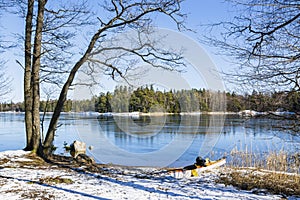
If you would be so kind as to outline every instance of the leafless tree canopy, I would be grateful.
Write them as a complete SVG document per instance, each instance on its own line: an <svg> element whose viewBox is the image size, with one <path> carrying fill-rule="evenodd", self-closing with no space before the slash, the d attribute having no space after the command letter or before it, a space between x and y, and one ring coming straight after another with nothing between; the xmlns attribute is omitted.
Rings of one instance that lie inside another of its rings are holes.
<svg viewBox="0 0 300 200"><path fill-rule="evenodd" d="M180 6L182 0L164 0L156 1L150 0L132 1L110 0L101 5L101 11L105 12L104 17L98 17L96 29L90 38L84 51L75 64L72 66L67 78L61 90L58 102L49 125L44 144L44 153L48 154L54 138L54 134L56 129L60 113L66 100L67 94L69 89L73 83L76 74L86 62L99 64L105 68L105 72L111 75L114 79L116 75L123 77L128 68L121 67L123 63L119 63L122 59L130 54L155 67L163 67L155 59L162 61L160 62L170 63L168 67L170 70L172 66L180 65L180 56L173 54L170 52L165 52L155 48L153 43L142 42L138 39L136 45L132 46L114 45L109 47L101 45L108 40L112 40L115 33L124 33L125 31L134 30L138 32L138 37L146 31L149 31L149 28L153 22L151 16L159 14L168 16L172 20L173 20L179 30L186 27L184 25L185 15L181 13ZM111 51L118 52L112 54L108 53L109 56L104 59L94 56ZM90 64L91 74L94 70L94 66ZM118 57L115 56L119 53Z"/></svg>
<svg viewBox="0 0 300 200"><path fill-rule="evenodd" d="M82 0L77 1L59 1L55 2L47 1L45 8L44 22L43 27L41 67L41 82L58 84L61 87L67 75L78 58L84 54L86 45L90 42L90 37L94 35L98 29L99 34L95 44L95 48L90 56L89 63L90 68L88 73L95 72L95 65L101 66L104 73L113 77L125 77L126 71L132 66L134 58L127 62L127 67L119 65L117 70L116 63L120 62L121 58L132 56L156 67L162 67L173 70L180 67L180 52L169 51L156 48L157 42L146 36L152 32L151 28L154 24L153 19L160 15L167 15L173 20L179 30L186 29L185 24L186 15L181 12L181 4L183 0L173 0L153 1L149 0L135 1L129 0L125 1L113 0L108 0L95 3L90 1ZM131 49L126 42L116 44L106 48L117 36L129 31L130 32L136 31L136 38L123 38L131 41L134 47ZM27 1L23 0L11 0L12 4L16 5L12 12L16 13L22 18L26 17ZM112 57L105 56L104 60L99 60L100 56L94 56L108 53ZM120 51L119 58L114 57L111 53L107 52ZM24 36L20 34L20 39L24 41ZM156 61L160 59L162 61L160 64ZM32 20L36 20L35 14ZM23 44L19 40L17 44ZM138 34L142 40L138 39ZM31 25L35 28L35 24Z"/></svg>
<svg viewBox="0 0 300 200"><path fill-rule="evenodd" d="M157 45L159 40L148 37L152 30L155 18L163 15L172 20L179 30L186 29L184 24L186 15L181 12L181 4L184 0L106 0L102 1L72 0L60 0L56 1L40 0L0 0L1 5L8 2L11 6L9 11L25 20L25 29L19 32L18 48L23 50L24 60L17 60L24 69L24 91L26 135L27 144L26 149L41 153L46 156L50 154L60 114L68 95L68 91L73 86L76 75L84 66L88 66L86 73L92 77L98 70L114 78L125 78L128 71L134 69L137 63L145 63L151 66L172 70L178 70L185 64L181 60L180 51L176 52L170 49L164 49ZM60 92L45 138L41 137L39 108L40 104L40 89L43 83L58 84ZM115 43L116 35L124 33L123 39L127 42ZM133 36L125 33L134 32Z"/></svg>
<svg viewBox="0 0 300 200"><path fill-rule="evenodd" d="M216 37L211 36L206 38L209 43L220 48L222 54L235 58L235 61L239 64L239 68L230 76L235 82L249 85L253 85L292 91L300 91L299 79L300 65L300 2L297 0L264 0L266 1L256 0L247 1L241 0L228 0L233 5L238 14L231 22L224 22L210 26L212 33L217 29L222 33Z"/></svg>

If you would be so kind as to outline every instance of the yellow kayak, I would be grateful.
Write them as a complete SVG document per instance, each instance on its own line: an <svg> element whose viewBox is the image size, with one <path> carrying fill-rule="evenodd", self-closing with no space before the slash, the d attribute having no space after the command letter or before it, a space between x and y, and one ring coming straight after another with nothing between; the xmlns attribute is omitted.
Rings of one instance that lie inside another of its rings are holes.
<svg viewBox="0 0 300 200"><path fill-rule="evenodd" d="M214 161L208 160L206 160L205 165L206 166L201 166L193 165L182 168L169 169L168 171L170 175L176 178L182 178L197 177L201 172L219 167L225 164L226 164L226 158L222 158ZM194 168L192 169L189 168Z"/></svg>

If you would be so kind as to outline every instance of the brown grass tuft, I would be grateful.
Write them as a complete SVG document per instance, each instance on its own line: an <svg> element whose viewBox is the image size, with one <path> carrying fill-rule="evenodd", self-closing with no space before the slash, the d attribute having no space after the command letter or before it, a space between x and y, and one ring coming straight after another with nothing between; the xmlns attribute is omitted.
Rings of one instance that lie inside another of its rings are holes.
<svg viewBox="0 0 300 200"><path fill-rule="evenodd" d="M74 182L73 180L66 178L62 178L58 176L56 177L46 177L39 179L39 182L45 184L62 184L60 183L69 184L73 184Z"/></svg>
<svg viewBox="0 0 300 200"><path fill-rule="evenodd" d="M263 154L258 154L246 152L236 150L232 150L230 156L230 160L228 164L228 166L233 167L250 167L269 170L273 171L277 171L293 173L300 174L300 153L290 154L284 151L275 152L273 151Z"/></svg>
<svg viewBox="0 0 300 200"><path fill-rule="evenodd" d="M235 149L230 154L231 158L227 164L229 168L225 168L226 170L220 177L219 182L228 185L232 185L244 190L260 191L264 191L269 192L275 194L280 194L284 196L288 196L293 195L300 196L300 154L298 153L291 155L284 151L276 152L271 151L271 152L264 154L256 154L247 152L239 151Z"/></svg>
<svg viewBox="0 0 300 200"><path fill-rule="evenodd" d="M296 195L300 195L300 175L298 174L283 173L267 171L263 170L255 169L233 168L235 169L228 169L228 171L222 174L217 182L227 185L232 185L241 189L245 190L260 191L264 191L285 196Z"/></svg>

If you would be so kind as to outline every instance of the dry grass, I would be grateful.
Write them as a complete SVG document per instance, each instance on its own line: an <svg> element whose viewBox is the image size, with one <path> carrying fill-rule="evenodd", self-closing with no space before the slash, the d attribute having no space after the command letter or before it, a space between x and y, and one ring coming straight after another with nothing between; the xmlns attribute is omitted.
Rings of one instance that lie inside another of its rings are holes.
<svg viewBox="0 0 300 200"><path fill-rule="evenodd" d="M284 196L288 196L293 195L300 196L300 155L299 153L291 155L286 152L282 151L278 152L270 152L267 154L257 154L233 150L230 156L231 158L227 165L231 169L226 169L220 177L219 182L228 185L232 185L244 190L261 191L269 192L275 194L279 194Z"/></svg>
<svg viewBox="0 0 300 200"><path fill-rule="evenodd" d="M279 173L277 172L263 171L256 169L233 168L235 169L229 170L225 173L220 176L219 183L222 183L226 185L232 185L244 190L260 191L269 192L275 194L279 194L285 196L296 195L300 195L300 176L297 174Z"/></svg>
<svg viewBox="0 0 300 200"><path fill-rule="evenodd" d="M74 181L70 179L66 178L62 178L58 176L56 177L46 177L39 179L39 182L45 184L59 184L63 183L66 184L70 184L74 183Z"/></svg>
<svg viewBox="0 0 300 200"><path fill-rule="evenodd" d="M0 165L2 165L10 161L9 159L5 158L0 160Z"/></svg>
<svg viewBox="0 0 300 200"><path fill-rule="evenodd" d="M291 173L300 174L300 153L290 154L284 151L275 152L273 151L263 154L258 154L246 152L235 150L233 150L230 155L230 160L228 164L228 166L233 167L249 167L269 170L274 171L278 171Z"/></svg>
<svg viewBox="0 0 300 200"><path fill-rule="evenodd" d="M47 200L51 200L55 199L55 196L50 194L46 192L36 191L34 191L30 190L32 191L20 191L23 192L21 196L23 200L24 199L32 199Z"/></svg>

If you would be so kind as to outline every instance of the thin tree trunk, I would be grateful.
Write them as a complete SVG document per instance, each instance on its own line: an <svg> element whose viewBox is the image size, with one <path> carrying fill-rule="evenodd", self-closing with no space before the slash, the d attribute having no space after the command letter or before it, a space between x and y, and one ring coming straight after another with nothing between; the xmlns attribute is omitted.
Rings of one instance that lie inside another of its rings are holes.
<svg viewBox="0 0 300 200"><path fill-rule="evenodd" d="M24 150L33 150L32 135L32 97L31 76L31 48L32 26L33 14L34 4L34 0L28 0L28 5L26 18L25 37L25 59L24 80L24 91L25 113L25 118L26 140L26 146Z"/></svg>
<svg viewBox="0 0 300 200"><path fill-rule="evenodd" d="M44 12L46 1L47 0L39 0L38 2L38 6L37 21L34 42L33 57L32 74L31 81L32 79L33 96L32 101L33 99L32 106L32 134L33 140L32 138L33 146L33 152L37 152L40 147L41 143L40 128L40 116L39 112L40 104L40 74L41 56L41 52L42 44L41 46L42 38L42 33L44 17Z"/></svg>

